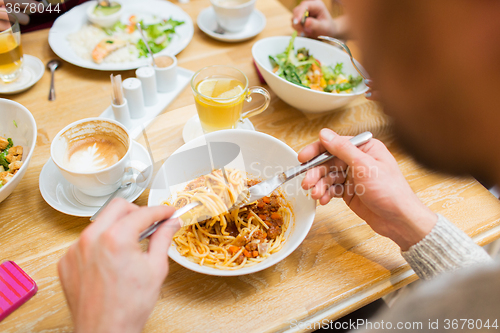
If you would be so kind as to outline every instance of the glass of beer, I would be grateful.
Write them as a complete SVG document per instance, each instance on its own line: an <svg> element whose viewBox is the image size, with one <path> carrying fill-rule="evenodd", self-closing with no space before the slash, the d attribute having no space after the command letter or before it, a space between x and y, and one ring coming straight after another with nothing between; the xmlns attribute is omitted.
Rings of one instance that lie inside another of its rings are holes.
<svg viewBox="0 0 500 333"><path fill-rule="evenodd" d="M21 73L23 61L23 54L21 44L21 34L19 24L16 17L14 15L4 12L0 12L0 78L3 82L8 83L17 79Z"/></svg>
<svg viewBox="0 0 500 333"><path fill-rule="evenodd" d="M261 113L269 107L270 99L270 95L268 91L261 87L248 87L249 82L244 73L234 67L218 65L203 68L195 73L191 81L191 85L195 100L197 110L203 131L206 133L224 129L234 129L244 119ZM252 99L252 94L259 94L264 96L264 101L259 107L243 112L244 101L250 102Z"/></svg>

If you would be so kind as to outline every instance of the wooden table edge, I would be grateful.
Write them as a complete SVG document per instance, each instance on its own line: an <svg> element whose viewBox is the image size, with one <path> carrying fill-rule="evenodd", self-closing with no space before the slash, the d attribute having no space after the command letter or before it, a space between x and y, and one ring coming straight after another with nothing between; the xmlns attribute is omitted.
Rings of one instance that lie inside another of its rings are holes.
<svg viewBox="0 0 500 333"><path fill-rule="evenodd" d="M399 272L393 275L388 279L383 280L345 298L326 307L307 316L297 320L293 319L288 323L282 323L278 326L270 328L263 332L285 332L289 333L296 332L311 332L319 329L322 325L323 320L334 321L372 302L419 279L414 271L406 264L406 269L404 268ZM500 224L490 229L474 236L472 238L478 245L483 246L500 237ZM292 321L297 324L292 328ZM299 323L304 323L301 329Z"/></svg>

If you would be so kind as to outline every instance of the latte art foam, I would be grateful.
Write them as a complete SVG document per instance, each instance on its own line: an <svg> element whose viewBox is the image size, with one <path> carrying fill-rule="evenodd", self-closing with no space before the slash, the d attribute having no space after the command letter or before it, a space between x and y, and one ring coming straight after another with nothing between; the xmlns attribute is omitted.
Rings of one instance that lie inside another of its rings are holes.
<svg viewBox="0 0 500 333"><path fill-rule="evenodd" d="M126 153L127 149L121 142L112 136L102 135L95 135L71 143L64 160L64 167L75 172L92 172L101 170L116 164Z"/></svg>

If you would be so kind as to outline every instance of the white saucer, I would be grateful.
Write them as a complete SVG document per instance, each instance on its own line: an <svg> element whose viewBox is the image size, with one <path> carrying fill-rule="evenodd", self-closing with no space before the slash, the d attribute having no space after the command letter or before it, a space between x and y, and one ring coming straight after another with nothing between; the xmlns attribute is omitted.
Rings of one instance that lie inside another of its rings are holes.
<svg viewBox="0 0 500 333"><path fill-rule="evenodd" d="M183 129L182 135L185 143L186 143L200 136L204 135L198 115L195 115L187 121ZM237 129L243 129L248 130L255 131L254 124L253 126L252 122L247 118L241 122L237 125Z"/></svg>
<svg viewBox="0 0 500 333"><path fill-rule="evenodd" d="M102 206L109 196L94 197L84 194L78 190L64 178L50 157L42 169L39 178L39 186L42 196L47 203L55 209L63 213L70 215L84 217L90 217ZM140 172L147 167L152 165L152 161L147 151L143 146L133 140L133 144L131 152L132 168ZM150 183L152 176L152 172L150 172L146 181L139 186L134 184L129 188L118 193L117 197L122 197L131 202L137 199L144 191Z"/></svg>
<svg viewBox="0 0 500 333"><path fill-rule="evenodd" d="M5 83L0 80L0 94L14 94L22 92L28 89L41 79L44 73L45 69L44 65L41 60L34 56L24 54L23 59L23 66L22 71L19 77L14 81L10 83Z"/></svg>
<svg viewBox="0 0 500 333"><path fill-rule="evenodd" d="M209 7L201 11L197 18L197 25L204 33L217 40L225 42L240 42L254 37L262 31L266 25L266 18L261 12L255 9L251 15L245 29L239 32L226 32L223 34L213 32L217 29L217 24L213 7Z"/></svg>

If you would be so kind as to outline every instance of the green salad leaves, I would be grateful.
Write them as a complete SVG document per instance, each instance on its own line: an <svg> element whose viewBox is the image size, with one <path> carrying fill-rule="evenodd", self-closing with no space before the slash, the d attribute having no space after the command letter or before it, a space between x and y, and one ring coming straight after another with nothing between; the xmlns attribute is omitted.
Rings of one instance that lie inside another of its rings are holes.
<svg viewBox="0 0 500 333"><path fill-rule="evenodd" d="M295 52L294 48L294 44L297 34L295 31L291 38L288 46L284 52L274 56L270 54L269 59L274 69L275 74L285 79L290 82L303 87L315 90L334 93L346 93L350 92L362 82L362 77L358 76L346 75L343 71L343 63L338 63L334 66L324 66L314 56L310 54L308 49L302 48Z"/></svg>
<svg viewBox="0 0 500 333"><path fill-rule="evenodd" d="M152 52L156 54L166 48L170 43L176 32L176 28L184 24L184 21L178 21L171 18L167 20L162 20L158 23L152 24L145 24L143 20L139 21L146 38L148 40L148 44ZM110 36L113 36L117 33L125 32L131 35L136 30L135 22L137 22L135 16L131 16L129 19L130 23L127 25L119 21L109 28L102 28L105 33ZM136 46L139 52L139 57L147 57L149 52L144 42L141 37L135 46Z"/></svg>
<svg viewBox="0 0 500 333"><path fill-rule="evenodd" d="M184 24L184 21L176 21L171 18L156 24L146 25L141 21L141 27L145 33L148 40L148 44L151 49L152 53L157 53L161 51L169 45L172 38L175 33L176 27ZM145 57L149 54L146 45L142 39L138 42L137 47L141 57Z"/></svg>

